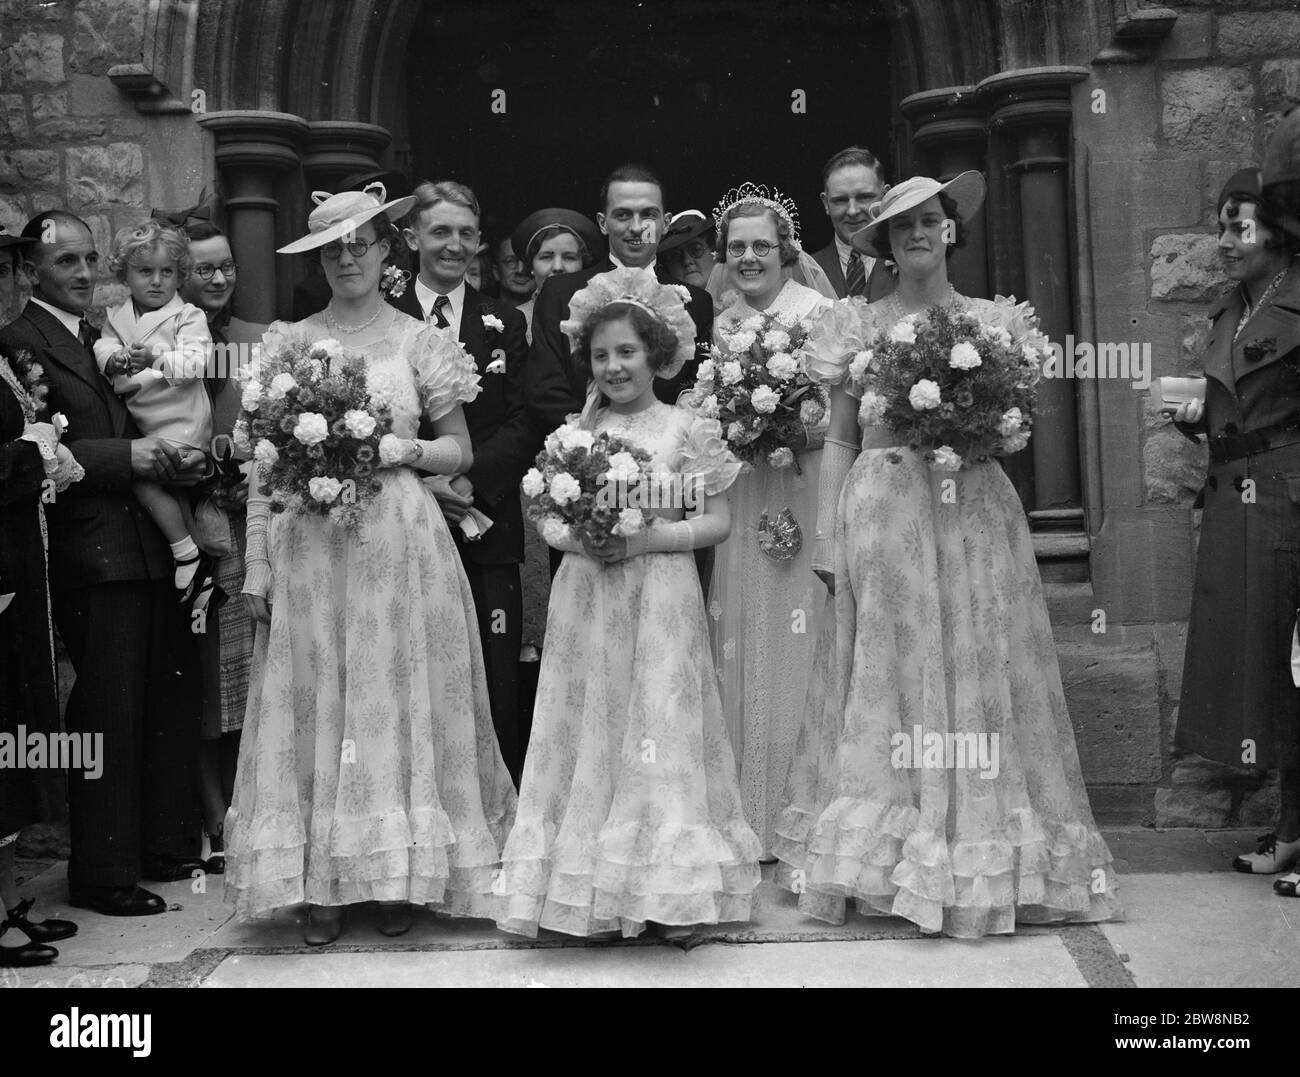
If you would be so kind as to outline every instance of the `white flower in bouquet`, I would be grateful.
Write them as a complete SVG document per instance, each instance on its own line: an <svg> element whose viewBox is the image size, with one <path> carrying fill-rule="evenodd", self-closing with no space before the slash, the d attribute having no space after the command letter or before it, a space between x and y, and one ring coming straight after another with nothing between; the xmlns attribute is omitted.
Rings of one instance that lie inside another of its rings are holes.
<svg viewBox="0 0 1300 1077"><path fill-rule="evenodd" d="M555 516L549 515L543 518L539 527L539 531L544 541L549 545L553 546L564 540L568 533L568 528L561 519Z"/></svg>
<svg viewBox="0 0 1300 1077"><path fill-rule="evenodd" d="M629 482L638 476L640 469L636 459L633 455L627 452L616 452L609 457L609 467L606 473L606 480L610 482Z"/></svg>
<svg viewBox="0 0 1300 1077"><path fill-rule="evenodd" d="M559 447L564 450L570 450L578 448L590 449L594 443L594 436L591 431L582 428L575 424L571 423L560 428L556 431Z"/></svg>
<svg viewBox="0 0 1300 1077"><path fill-rule="evenodd" d="M734 421L728 425L726 437L731 441L740 443L744 439L746 434L745 428L739 421Z"/></svg>
<svg viewBox="0 0 1300 1077"><path fill-rule="evenodd" d="M1003 446L1005 453L1009 455L1023 450L1029 444L1029 436L1023 432L1019 432L1007 437L1003 439Z"/></svg>
<svg viewBox="0 0 1300 1077"><path fill-rule="evenodd" d="M378 448L380 461L383 466L392 466L404 463L408 455L408 446L404 440L392 434L386 434L381 437Z"/></svg>
<svg viewBox="0 0 1300 1077"><path fill-rule="evenodd" d="M249 427L247 421L241 418L236 421L232 430L232 441L236 449L245 454L251 451L252 447L249 434Z"/></svg>
<svg viewBox="0 0 1300 1077"><path fill-rule="evenodd" d="M378 408L386 406L391 407L401 396L403 392L403 386L391 375L383 372L367 371L366 376L366 389L370 399L371 407Z"/></svg>
<svg viewBox="0 0 1300 1077"><path fill-rule="evenodd" d="M962 457L950 446L942 445L935 449L931 467L936 470L951 471L959 471L963 463Z"/></svg>
<svg viewBox="0 0 1300 1077"><path fill-rule="evenodd" d="M791 309L787 309L782 311L775 315L776 320L781 324L791 328L798 322L800 317L798 313Z"/></svg>
<svg viewBox="0 0 1300 1077"><path fill-rule="evenodd" d="M806 426L816 426L825 416L825 408L820 400L808 395L801 403L799 413L800 421Z"/></svg>
<svg viewBox="0 0 1300 1077"><path fill-rule="evenodd" d="M330 477L312 477L308 483L309 493L313 500L323 503L331 503L337 499L343 488L343 484L337 479Z"/></svg>
<svg viewBox="0 0 1300 1077"><path fill-rule="evenodd" d="M949 364L951 368L959 370L969 370L977 368L983 364L976 348L967 341L961 341L953 346L950 352L950 359Z"/></svg>
<svg viewBox="0 0 1300 1077"><path fill-rule="evenodd" d="M241 398L241 407L248 412L254 412L258 410L262 393L262 386L256 381L249 381L245 386Z"/></svg>
<svg viewBox="0 0 1300 1077"><path fill-rule="evenodd" d="M313 343L311 347L311 356L319 358L323 357L332 360L342 358L343 348L340 342L334 338L325 338Z"/></svg>
<svg viewBox="0 0 1300 1077"><path fill-rule="evenodd" d="M909 402L915 411L931 410L938 407L941 402L940 388L934 381L927 379L920 379L909 392Z"/></svg>
<svg viewBox="0 0 1300 1077"><path fill-rule="evenodd" d="M365 411L358 409L352 409L345 412L344 420L346 428L351 435L358 438L368 438L374 431L376 424L375 418Z"/></svg>
<svg viewBox="0 0 1300 1077"><path fill-rule="evenodd" d="M883 420L887 405L887 400L883 395L869 391L862 396L859 411L859 420L866 425L877 425Z"/></svg>
<svg viewBox="0 0 1300 1077"><path fill-rule="evenodd" d="M1023 422L1023 416L1020 407L1013 407L1003 414L999 422L999 433L1006 437L1012 436L1020 432Z"/></svg>
<svg viewBox="0 0 1300 1077"><path fill-rule="evenodd" d="M309 446L325 441L329 433L328 424L323 414L308 412L304 412L299 416L292 435L304 445Z"/></svg>
<svg viewBox="0 0 1300 1077"><path fill-rule="evenodd" d="M889 337L890 342L902 344L913 344L917 340L914 325L910 319L905 318L899 322L890 330Z"/></svg>
<svg viewBox="0 0 1300 1077"><path fill-rule="evenodd" d="M865 375L871 363L874 359L874 352L869 348L856 353L849 365L849 374L852 379L859 380Z"/></svg>
<svg viewBox="0 0 1300 1077"><path fill-rule="evenodd" d="M618 521L612 529L614 534L626 537L637 533L644 528L644 517L638 509L626 508L620 512Z"/></svg>
<svg viewBox="0 0 1300 1077"><path fill-rule="evenodd" d="M1013 339L1004 326L992 324L985 324L980 331L982 336L991 342L1005 348L1010 346Z"/></svg>
<svg viewBox="0 0 1300 1077"><path fill-rule="evenodd" d="M736 384L743 380L743 369L741 364L737 361L729 361L723 364L722 371L722 380L724 384L728 386Z"/></svg>
<svg viewBox="0 0 1300 1077"><path fill-rule="evenodd" d="M779 352L767 361L766 368L768 373L775 378L784 380L794 377L799 371L799 364L795 358L787 352Z"/></svg>
<svg viewBox="0 0 1300 1077"><path fill-rule="evenodd" d="M780 352L788 348L790 344L789 334L783 330L777 329L769 329L763 336L763 346L771 352Z"/></svg>
<svg viewBox="0 0 1300 1077"><path fill-rule="evenodd" d="M267 467L273 467L279 458L278 450L269 439L260 439L253 452L253 457L258 463Z"/></svg>
<svg viewBox="0 0 1300 1077"><path fill-rule="evenodd" d="M293 375L287 372L281 372L272 378L267 394L268 398L274 400L283 399L287 392L297 386L297 382Z"/></svg>
<svg viewBox="0 0 1300 1077"><path fill-rule="evenodd" d="M559 505L565 505L581 496L581 487L578 481L566 472L559 472L550 482L549 493L552 499Z"/></svg>
<svg viewBox="0 0 1300 1077"><path fill-rule="evenodd" d="M307 372L310 379L318 381L324 377L326 372L325 364L320 359L312 358L307 361Z"/></svg>
<svg viewBox="0 0 1300 1077"><path fill-rule="evenodd" d="M697 380L702 382L709 381L714 377L715 369L715 365L713 360L710 358L701 361L697 369Z"/></svg>
<svg viewBox="0 0 1300 1077"><path fill-rule="evenodd" d="M544 476L537 468L530 468L521 481L521 487L525 495L534 498L540 495L546 488Z"/></svg>
<svg viewBox="0 0 1300 1077"><path fill-rule="evenodd" d="M754 344L756 337L755 331L751 329L740 329L728 338L728 343L733 351L740 352L748 351L750 347Z"/></svg>
<svg viewBox="0 0 1300 1077"><path fill-rule="evenodd" d="M698 403L697 408L698 413L703 417L710 418L716 418L720 411L720 404L715 394L708 394Z"/></svg>
<svg viewBox="0 0 1300 1077"><path fill-rule="evenodd" d="M770 414L774 412L780 402L780 396L770 386L758 386L751 395L750 402L755 411L761 414Z"/></svg>
<svg viewBox="0 0 1300 1077"><path fill-rule="evenodd" d="M556 453L560 450L560 441L557 433L554 431L544 439L544 448L547 453L552 455Z"/></svg>
<svg viewBox="0 0 1300 1077"><path fill-rule="evenodd" d="M794 462L794 452L788 447L783 446L776 449L771 452L768 457L768 462L773 468L780 469L792 466Z"/></svg>

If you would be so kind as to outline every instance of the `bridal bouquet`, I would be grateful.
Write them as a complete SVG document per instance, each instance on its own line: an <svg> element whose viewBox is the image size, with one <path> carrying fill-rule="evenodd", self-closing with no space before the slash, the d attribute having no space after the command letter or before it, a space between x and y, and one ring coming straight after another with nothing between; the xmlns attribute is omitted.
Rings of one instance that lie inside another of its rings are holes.
<svg viewBox="0 0 1300 1077"><path fill-rule="evenodd" d="M909 315L876 335L849 363L849 381L863 391L859 415L864 424L886 424L909 447L921 453L933 469L953 472L993 456L1013 454L1025 448L1029 441L1035 392L1044 356L1051 353L1027 303L1011 309L1008 326L983 322L976 314L954 307L934 306L922 314Z"/></svg>
<svg viewBox="0 0 1300 1077"><path fill-rule="evenodd" d="M699 366L689 405L701 415L718 419L731 450L748 465L763 460L775 468L798 467L796 453L806 445L806 427L816 425L826 414L828 399L823 388L808 376L801 354L807 333L794 315L757 314L747 320L719 331L720 344Z"/></svg>
<svg viewBox="0 0 1300 1077"><path fill-rule="evenodd" d="M536 466L526 473L521 483L523 493L534 500L527 510L530 519L541 524L544 538L549 539L546 529L568 525L576 534L598 542L613 536L626 537L641 531L652 515L644 497L638 496L642 481L648 479L649 454L625 440L605 432L595 433L580 426L574 418L547 437L544 449L536 458Z"/></svg>
<svg viewBox="0 0 1300 1077"><path fill-rule="evenodd" d="M281 512L287 508L327 516L342 527L355 528L364 507L381 488L374 470L383 457L380 444L393 427L389 403L371 398L363 358L345 351L336 339L318 341L286 340L273 348L264 348L260 360L249 370L241 401L242 409L234 429L234 443L243 452L250 452L267 480L259 491L272 497L272 511Z"/></svg>

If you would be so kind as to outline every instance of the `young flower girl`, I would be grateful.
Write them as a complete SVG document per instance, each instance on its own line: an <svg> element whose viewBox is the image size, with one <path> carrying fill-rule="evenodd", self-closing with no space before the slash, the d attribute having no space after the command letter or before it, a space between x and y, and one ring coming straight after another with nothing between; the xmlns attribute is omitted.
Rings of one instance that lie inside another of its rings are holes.
<svg viewBox="0 0 1300 1077"><path fill-rule="evenodd" d="M741 470L716 421L658 402L653 391L654 377L672 378L693 351L694 330L679 294L645 270L621 269L598 276L573 298L564 328L592 381L587 408L548 439L548 451L573 444L592 433L607 432L650 454L649 470L657 487L682 490L681 506L657 508L649 527L593 541L550 515L539 526L548 543L566 554L553 582L532 735L522 780L517 820L505 846L497 891L504 901L499 927L534 937L540 927L575 935L640 934L651 921L667 936L688 934L689 925L747 920L759 874L760 845L741 808L734 757L724 728L698 575L691 551L721 542L731 530L725 492ZM540 473L525 477L525 493L539 494Z"/></svg>
<svg viewBox="0 0 1300 1077"><path fill-rule="evenodd" d="M177 295L192 265L186 237L180 230L152 219L117 232L109 265L130 291L129 299L109 311L102 335L93 345L101 372L111 379L114 391L122 397L143 435L162 438L182 450L188 459L207 452L213 435L213 410L203 377L211 341L205 313ZM175 565L174 582L183 603L194 608L206 605L212 596L213 560L199 550L191 535L178 496L154 482L136 480L134 494L170 543Z"/></svg>

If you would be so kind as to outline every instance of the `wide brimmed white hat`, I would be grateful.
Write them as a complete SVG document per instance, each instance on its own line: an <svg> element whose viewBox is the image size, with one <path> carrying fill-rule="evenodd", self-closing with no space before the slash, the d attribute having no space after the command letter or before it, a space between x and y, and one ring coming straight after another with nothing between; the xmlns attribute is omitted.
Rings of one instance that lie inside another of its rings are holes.
<svg viewBox="0 0 1300 1077"><path fill-rule="evenodd" d="M386 190L383 184L377 182L367 185L363 191L345 191L337 194L321 191L312 192L312 198L316 205L308 220L309 234L279 249L277 253L294 254L319 248L356 231L359 226L382 213L386 214L391 222L406 216L416 201L413 195L386 202Z"/></svg>
<svg viewBox="0 0 1300 1077"><path fill-rule="evenodd" d="M870 207L871 222L850 235L850 242L860 252L875 254L871 241L878 226L943 192L955 202L958 217L965 222L981 207L986 191L986 184L981 172L969 169L945 183L923 176L912 177L890 188L881 199Z"/></svg>

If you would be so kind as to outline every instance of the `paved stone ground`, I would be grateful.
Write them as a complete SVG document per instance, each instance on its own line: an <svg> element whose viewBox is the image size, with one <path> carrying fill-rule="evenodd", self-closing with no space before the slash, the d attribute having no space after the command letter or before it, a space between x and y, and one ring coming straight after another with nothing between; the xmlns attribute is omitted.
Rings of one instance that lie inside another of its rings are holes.
<svg viewBox="0 0 1300 1077"><path fill-rule="evenodd" d="M1300 972L1300 901L1274 896L1270 878L1239 875L1229 868L1233 853L1253 846L1257 832L1123 829L1105 832L1118 867L1127 920L1117 924L1022 928L1016 936L971 941L924 937L906 920L854 916L837 928L801 916L793 896L774 887L767 868L751 922L706 928L683 943L652 938L593 944L546 933L535 942L501 933L488 923L448 920L420 910L410 934L395 940L378 935L368 906L350 913L341 940L327 948L307 948L301 940L302 909L286 910L271 921L235 924L222 900L220 879L210 877L208 892L195 893L190 881L153 886L172 906L166 915L136 919L107 918L67 907L64 862L21 861L24 893L36 898L40 915L70 916L82 926L78 936L63 943L60 962L37 970L0 970L0 984L11 986L546 986L832 986L1206 987L1293 986Z"/></svg>

